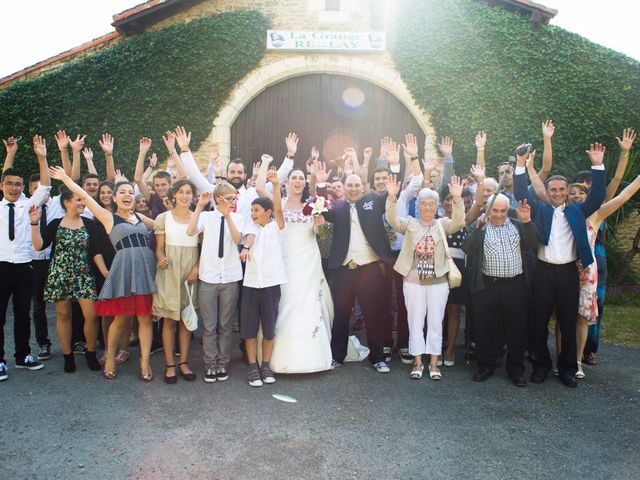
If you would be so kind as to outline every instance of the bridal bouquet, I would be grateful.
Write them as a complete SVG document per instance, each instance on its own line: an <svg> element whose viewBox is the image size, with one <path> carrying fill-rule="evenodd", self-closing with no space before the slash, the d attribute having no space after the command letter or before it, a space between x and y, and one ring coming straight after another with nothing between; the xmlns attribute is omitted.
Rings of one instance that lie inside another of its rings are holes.
<svg viewBox="0 0 640 480"><path fill-rule="evenodd" d="M314 197L310 197L306 202L301 212L306 216L315 216L320 215L324 212L329 211L326 207L328 203L323 196L318 196ZM324 239L326 234L324 224L316 225L319 236Z"/></svg>

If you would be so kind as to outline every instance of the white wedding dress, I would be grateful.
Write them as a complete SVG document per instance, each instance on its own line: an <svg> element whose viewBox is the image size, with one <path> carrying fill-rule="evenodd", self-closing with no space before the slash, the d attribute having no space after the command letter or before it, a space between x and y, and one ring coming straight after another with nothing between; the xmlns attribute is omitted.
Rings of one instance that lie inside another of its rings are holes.
<svg viewBox="0 0 640 480"><path fill-rule="evenodd" d="M320 253L313 228L313 217L304 215L299 211L284 211L286 225L283 248L284 260L287 276L287 283L281 286L281 297L270 366L275 373L307 373L328 370L331 366L332 356L330 344L332 323L334 314L331 293L322 269Z"/></svg>

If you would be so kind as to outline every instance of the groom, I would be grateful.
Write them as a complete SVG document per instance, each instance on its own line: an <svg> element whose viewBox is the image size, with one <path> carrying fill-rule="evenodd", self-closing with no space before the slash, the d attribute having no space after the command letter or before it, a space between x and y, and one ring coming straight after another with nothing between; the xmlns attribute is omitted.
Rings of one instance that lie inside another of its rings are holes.
<svg viewBox="0 0 640 480"><path fill-rule="evenodd" d="M350 314L356 297L364 315L367 337L367 343L370 350L369 360L378 372L385 373L390 371L384 360L383 347L384 333L383 329L382 294L384 286L384 265L382 260L390 260L391 252L383 221L383 216L386 197L371 193L365 196L362 180L356 175L349 175L345 181L345 195L346 201L338 203L334 209L324 213L325 219L334 224L334 230L328 266L330 273L330 283L335 309L331 343L334 368L342 363L347 353Z"/></svg>

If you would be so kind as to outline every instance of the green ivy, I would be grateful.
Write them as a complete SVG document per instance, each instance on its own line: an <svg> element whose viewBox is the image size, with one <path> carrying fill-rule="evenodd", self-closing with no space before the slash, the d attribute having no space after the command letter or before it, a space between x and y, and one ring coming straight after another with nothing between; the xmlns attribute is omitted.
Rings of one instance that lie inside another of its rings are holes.
<svg viewBox="0 0 640 480"><path fill-rule="evenodd" d="M527 17L473 0L400 0L393 5L398 13L392 27L392 54L397 67L417 103L430 113L437 133L454 137L454 155L467 167L475 157L474 136L480 130L486 130L488 135L486 155L490 174L496 175L496 165L512 155L516 144L532 142L541 154L542 143L541 123L548 118L553 119L556 129L553 141L555 171L571 176L578 167L587 168L589 164L584 152L590 143L601 140L612 152L617 152L616 136L621 136L624 127L639 127L637 113L640 109L640 63L621 54L592 43L580 36L553 26L533 27Z"/></svg>
<svg viewBox="0 0 640 480"><path fill-rule="evenodd" d="M98 171L105 172L98 141L102 133L109 132L115 137L115 159L118 168L131 175L137 155L139 138L144 135L153 139L155 149L163 159L166 151L160 137L165 130L183 124L192 131L192 146L196 150L209 133L217 111L240 79L257 66L264 53L264 43L268 22L261 13L253 11L239 11L198 19L126 39L111 48L68 64L60 69L32 80L20 82L0 93L0 136L19 135L23 137L15 163L26 173L37 171L37 164L30 146L30 138L37 133L47 137L50 163L59 162L54 136L55 130L64 129L70 136L78 133L87 134L87 145L94 149Z"/></svg>

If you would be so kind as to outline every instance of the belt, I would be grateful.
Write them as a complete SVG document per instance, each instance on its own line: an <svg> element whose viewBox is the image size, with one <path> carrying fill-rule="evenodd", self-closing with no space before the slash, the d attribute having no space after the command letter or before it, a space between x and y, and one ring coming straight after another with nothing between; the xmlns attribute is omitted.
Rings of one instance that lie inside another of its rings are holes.
<svg viewBox="0 0 640 480"><path fill-rule="evenodd" d="M522 273L513 277L496 277L485 275L483 275L483 277L486 282L493 283L508 283L516 280L521 277L522 277Z"/></svg>
<svg viewBox="0 0 640 480"><path fill-rule="evenodd" d="M125 248L138 247L147 247L148 243L146 235L139 233L135 233L123 238L115 244L114 248L118 251Z"/></svg>
<svg viewBox="0 0 640 480"><path fill-rule="evenodd" d="M572 261L567 263L561 264L555 264L543 261L544 260L537 259L538 263L542 266L547 268L554 269L575 268L576 266L576 261Z"/></svg>

